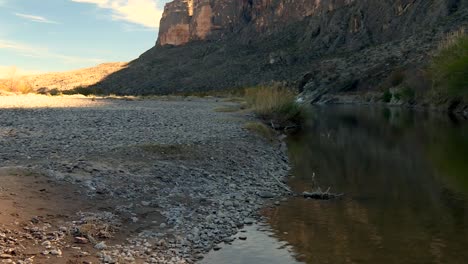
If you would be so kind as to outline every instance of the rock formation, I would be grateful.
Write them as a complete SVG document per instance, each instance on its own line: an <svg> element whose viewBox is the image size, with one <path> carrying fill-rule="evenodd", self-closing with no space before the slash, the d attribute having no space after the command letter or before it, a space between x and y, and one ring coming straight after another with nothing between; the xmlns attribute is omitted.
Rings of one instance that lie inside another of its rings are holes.
<svg viewBox="0 0 468 264"><path fill-rule="evenodd" d="M133 62L125 69L108 77L98 85L108 92L126 94L172 93L229 88L251 85L272 81L279 81L298 86L309 101L322 100L326 94L374 89L397 68L423 64L446 32L468 25L468 0L248 0L174 0L166 5L156 45Z"/></svg>

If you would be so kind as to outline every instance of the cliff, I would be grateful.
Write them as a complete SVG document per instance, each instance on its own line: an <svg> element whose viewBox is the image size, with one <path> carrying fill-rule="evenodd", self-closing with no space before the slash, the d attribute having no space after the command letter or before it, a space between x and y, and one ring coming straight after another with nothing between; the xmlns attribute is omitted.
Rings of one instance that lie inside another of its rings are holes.
<svg viewBox="0 0 468 264"><path fill-rule="evenodd" d="M313 102L321 101L330 94L377 89L396 69L422 66L447 32L468 25L468 0L247 0L174 0L166 5L155 47L145 53L123 70L110 76L98 86L111 93L134 94L171 93L220 89L252 85L272 81L277 81L296 86L304 93L304 98Z"/></svg>

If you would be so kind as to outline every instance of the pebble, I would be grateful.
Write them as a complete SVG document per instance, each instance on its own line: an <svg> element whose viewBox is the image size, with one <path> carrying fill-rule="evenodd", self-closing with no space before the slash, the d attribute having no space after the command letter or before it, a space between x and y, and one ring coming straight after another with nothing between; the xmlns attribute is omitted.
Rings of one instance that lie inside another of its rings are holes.
<svg viewBox="0 0 468 264"><path fill-rule="evenodd" d="M99 243L94 246L94 248L99 250L103 250L107 248L107 246L104 241L103 241Z"/></svg>
<svg viewBox="0 0 468 264"><path fill-rule="evenodd" d="M255 220L251 218L248 218L244 219L244 224L247 225L251 225L255 223Z"/></svg>
<svg viewBox="0 0 468 264"><path fill-rule="evenodd" d="M89 243L89 240L87 238L81 237L75 237L74 240L75 238L75 243L80 244L85 244Z"/></svg>
<svg viewBox="0 0 468 264"><path fill-rule="evenodd" d="M273 192L266 191L262 191L257 194L262 198L267 199L276 197L275 196L275 194L271 193Z"/></svg>
<svg viewBox="0 0 468 264"><path fill-rule="evenodd" d="M62 251L59 249L54 249L56 250L51 250L50 253L51 255L60 256L62 255Z"/></svg>
<svg viewBox="0 0 468 264"><path fill-rule="evenodd" d="M76 185L76 190L86 196L110 199L115 205L106 212L96 207L96 216L110 226L125 229L127 220L137 221L141 231L131 233L126 241L117 246L107 246L104 241L95 245L96 249L101 251L101 261L109 263L120 262L132 262L132 258L146 263L188 263L199 259L212 249L220 250L219 241L230 243L234 241L234 237L244 225L253 225L263 200L283 195L271 173L281 179L287 176L288 170L284 152L272 145L266 144L242 128L241 122L224 121L229 115L212 111L219 104L208 100L204 102L166 102L146 100L129 102L122 100L108 101L99 99L92 103L91 108L77 107L70 111L52 107L37 108L37 112L0 110L0 118L19 131L27 131L27 137L21 134L0 150L0 157L16 157L2 161L5 166L32 163L24 157L30 156L34 161L34 170L47 172L54 179L63 179ZM76 234L72 238L76 244L96 243L75 232L82 223L76 222L66 228L60 228L61 233L53 238L38 228L25 232L34 239L53 239L53 243L45 242L45 247L65 246L61 237ZM190 146L189 154L172 155L151 151L159 146L155 143L170 146ZM75 101L66 97L58 99L45 98L51 105L60 104L64 107L91 102L83 98ZM106 155L106 167L95 160L94 153ZM42 130L44 123L50 124L49 133L35 133ZM154 214L147 209L153 204L157 206ZM143 227L149 223L153 223L161 228ZM49 122L60 115L60 123ZM144 150L139 146L149 146L150 151ZM145 242L159 241L148 246ZM52 255L50 247L45 253ZM39 217L37 223L45 223ZM44 159L50 154L54 158ZM99 112L93 109L99 105ZM174 234L184 234L177 238ZM69 147L56 148L61 145Z"/></svg>

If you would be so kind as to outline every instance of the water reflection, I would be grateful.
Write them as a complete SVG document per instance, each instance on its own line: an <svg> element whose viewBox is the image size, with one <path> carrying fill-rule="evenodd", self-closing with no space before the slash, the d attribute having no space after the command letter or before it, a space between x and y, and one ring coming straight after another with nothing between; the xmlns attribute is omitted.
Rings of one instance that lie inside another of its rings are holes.
<svg viewBox="0 0 468 264"><path fill-rule="evenodd" d="M318 183L324 189L331 187L333 191L346 193L345 198L335 201L318 201L295 199L267 213L277 238L290 243L294 248L297 260L312 264L333 263L468 263L468 194L468 122L461 120L454 121L444 116L391 109L335 107L313 109L305 132L289 141L290 154L294 169L290 184L297 192L310 189L314 172Z"/></svg>

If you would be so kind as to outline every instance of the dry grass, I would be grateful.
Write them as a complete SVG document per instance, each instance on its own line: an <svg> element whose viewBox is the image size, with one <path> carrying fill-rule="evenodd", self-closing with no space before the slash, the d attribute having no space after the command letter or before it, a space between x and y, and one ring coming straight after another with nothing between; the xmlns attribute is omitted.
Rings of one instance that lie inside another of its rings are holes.
<svg viewBox="0 0 468 264"><path fill-rule="evenodd" d="M259 135L264 138L270 141L274 141L275 137L275 131L274 131L269 127L263 123L259 122L249 122L244 125L244 128Z"/></svg>
<svg viewBox="0 0 468 264"><path fill-rule="evenodd" d="M31 84L25 80L21 80L11 79L1 84L0 85L0 91L17 94L27 94L35 92Z"/></svg>
<svg viewBox="0 0 468 264"><path fill-rule="evenodd" d="M273 120L280 124L284 124L289 122L296 123L300 123L301 115L301 108L296 102L296 94L289 89L279 86L273 86L271 87L263 86L245 89L245 99L249 107L258 115L262 118L268 120Z"/></svg>

